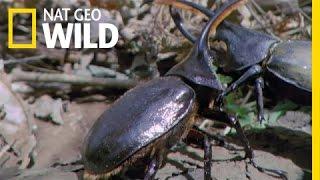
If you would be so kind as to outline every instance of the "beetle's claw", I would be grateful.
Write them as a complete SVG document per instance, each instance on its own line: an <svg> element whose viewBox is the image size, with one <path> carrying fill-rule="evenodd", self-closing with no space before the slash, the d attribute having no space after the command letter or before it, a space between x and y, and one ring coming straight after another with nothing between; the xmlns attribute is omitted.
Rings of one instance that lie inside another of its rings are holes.
<svg viewBox="0 0 320 180"><path fill-rule="evenodd" d="M266 120L264 116L264 114L259 114L258 116L258 120L260 123L260 125Z"/></svg>

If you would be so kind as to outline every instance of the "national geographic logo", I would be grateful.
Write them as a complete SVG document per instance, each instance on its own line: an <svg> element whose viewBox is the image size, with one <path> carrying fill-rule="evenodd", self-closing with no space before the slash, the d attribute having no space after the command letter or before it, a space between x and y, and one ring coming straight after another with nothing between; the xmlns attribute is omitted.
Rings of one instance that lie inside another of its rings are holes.
<svg viewBox="0 0 320 180"><path fill-rule="evenodd" d="M8 48L36 48L37 46L37 37L36 34L37 32L36 9L17 8L10 8L8 11ZM32 35L31 42L30 44L26 44L16 43L14 42L13 25L13 21L14 15L19 14L31 14L32 18L32 24L31 31Z"/></svg>
<svg viewBox="0 0 320 180"><path fill-rule="evenodd" d="M47 49L48 48L55 48L58 40L60 43L60 48L70 48L71 41L74 40L74 48L110 48L114 47L117 43L119 38L119 33L118 29L115 25L108 23L99 23L99 42L91 42L90 35L90 22L95 21L98 23L101 17L101 13L99 9L76 9L73 14L76 21L76 23L69 23L68 20L69 19L68 14L71 11L70 8L59 8L57 9L43 9L43 15L42 32L44 36ZM8 11L8 48L32 49L37 48L37 10L32 8L9 8ZM31 43L19 43L14 41L14 24L13 26L14 16L18 14L31 14L32 19L31 32ZM106 39L108 30L111 34L111 38L108 43ZM62 25L63 22L68 22L65 31Z"/></svg>

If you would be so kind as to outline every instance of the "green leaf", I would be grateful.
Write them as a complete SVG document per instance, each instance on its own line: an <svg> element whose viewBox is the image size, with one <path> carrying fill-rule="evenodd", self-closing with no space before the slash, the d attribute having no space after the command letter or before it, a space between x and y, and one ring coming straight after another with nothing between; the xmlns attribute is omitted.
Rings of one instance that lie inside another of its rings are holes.
<svg viewBox="0 0 320 180"><path fill-rule="evenodd" d="M276 112L272 112L268 114L268 117L266 117L268 121L268 124L273 124L277 122L280 117L281 117L287 112L285 111L274 111Z"/></svg>
<svg viewBox="0 0 320 180"><path fill-rule="evenodd" d="M232 82L233 82L233 81L232 77L219 74L218 73L218 78L222 84L228 84Z"/></svg>
<svg viewBox="0 0 320 180"><path fill-rule="evenodd" d="M280 101L273 109L273 111L288 111L293 110L298 108L298 105L292 102L293 101L286 100L284 101Z"/></svg>

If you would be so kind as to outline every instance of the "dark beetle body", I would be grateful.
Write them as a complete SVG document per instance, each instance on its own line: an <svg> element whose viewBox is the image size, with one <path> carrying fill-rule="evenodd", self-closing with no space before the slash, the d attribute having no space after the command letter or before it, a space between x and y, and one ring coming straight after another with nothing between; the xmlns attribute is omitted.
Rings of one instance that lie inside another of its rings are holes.
<svg viewBox="0 0 320 180"><path fill-rule="evenodd" d="M226 60L219 60L219 66L223 68L226 72L235 71L242 71L251 66L257 64L265 65L267 73L277 77L281 81L296 87L307 93L311 93L311 41L305 41L292 40L286 41L279 41L268 35L258 32L249 30L243 27L235 25L225 21L218 28L216 34L216 39L222 40L227 44L228 50L227 54L228 56Z"/></svg>
<svg viewBox="0 0 320 180"><path fill-rule="evenodd" d="M164 77L156 79L136 87L126 93L121 97L107 110L103 114L95 123L88 134L84 144L83 157L85 168L87 173L93 176L97 174L107 177L120 171L122 167L135 162L141 157L148 157L154 152L165 151L175 144L182 138L183 138L193 125L195 115L198 109L198 104L207 105L210 101L210 97L215 97L223 91L223 87L213 71L208 65L210 60L207 54L199 51L199 47L195 47L186 59L171 69ZM165 157L165 152L160 155Z"/></svg>
<svg viewBox="0 0 320 180"><path fill-rule="evenodd" d="M195 93L192 88L187 85L178 77L163 77L149 82L133 89L128 92L118 100L107 110L103 114L94 125L90 131L85 149L85 166L88 171L94 173L105 173L110 172L115 169L125 161L132 157L137 152L150 144L159 142L162 136L164 136L169 132L176 132L168 135L165 139L171 139L158 149L169 148L178 141L182 134L189 130L192 120L197 108L195 101ZM150 154L150 152L143 152L146 154Z"/></svg>
<svg viewBox="0 0 320 180"><path fill-rule="evenodd" d="M267 71L268 75L265 76L268 88L277 94L281 95L297 103L307 105L311 105L312 88L311 71L311 43L308 41L287 41L278 43L272 50L272 55L268 60L266 64ZM281 91L278 90L281 89Z"/></svg>
<svg viewBox="0 0 320 180"><path fill-rule="evenodd" d="M288 82L293 84L302 89L306 90L311 91L311 61L309 61L311 58L311 43L308 41L286 41L280 43L272 50L272 54L267 63L267 69L282 79L286 79Z"/></svg>

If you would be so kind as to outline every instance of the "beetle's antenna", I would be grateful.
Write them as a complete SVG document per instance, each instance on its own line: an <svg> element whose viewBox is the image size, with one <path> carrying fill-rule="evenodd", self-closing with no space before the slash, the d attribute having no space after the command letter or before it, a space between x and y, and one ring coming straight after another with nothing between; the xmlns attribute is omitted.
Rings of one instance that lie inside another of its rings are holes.
<svg viewBox="0 0 320 180"><path fill-rule="evenodd" d="M144 4L154 3L162 5L169 5L177 8L182 9L193 12L194 13L199 15L203 15L204 14L203 12L205 8L203 9L199 9L195 8L187 3L188 1L181 0L183 1L177 0L143 0L141 6L146 5ZM206 13L205 15L207 15Z"/></svg>
<svg viewBox="0 0 320 180"><path fill-rule="evenodd" d="M246 3L248 1L246 0L231 0L228 2L223 4L221 8L217 9L213 16L211 16L209 21L202 31L198 44L200 50L201 48L202 50L208 46L208 42L209 34L212 30L213 31L215 32L218 25L230 14L235 10Z"/></svg>
<svg viewBox="0 0 320 180"><path fill-rule="evenodd" d="M170 13L173 20L178 29L190 42L195 43L197 39L192 33L190 33L184 25L183 21L184 21L181 17L181 15L178 9L171 6L170 7ZM203 13L205 15L210 18L210 17L214 16L215 12L201 5L195 3L191 1L181 0L179 0L180 2L190 6L191 7L198 10L198 11Z"/></svg>
<svg viewBox="0 0 320 180"><path fill-rule="evenodd" d="M214 15L214 12L213 12L205 7L195 3L191 1L181 0L144 0L142 4L140 5L142 6L149 3L155 3L159 4L170 5L170 14L177 27L180 31L187 39L193 43L195 43L197 39L197 37L193 36L184 26L183 20L178 9L182 9L186 10L191 11L194 13L199 14L203 16L210 17Z"/></svg>
<svg viewBox="0 0 320 180"><path fill-rule="evenodd" d="M170 14L175 24L179 30L190 42L195 43L197 39L197 38L188 31L184 25L183 20L180 14L179 10L171 6L170 7Z"/></svg>

